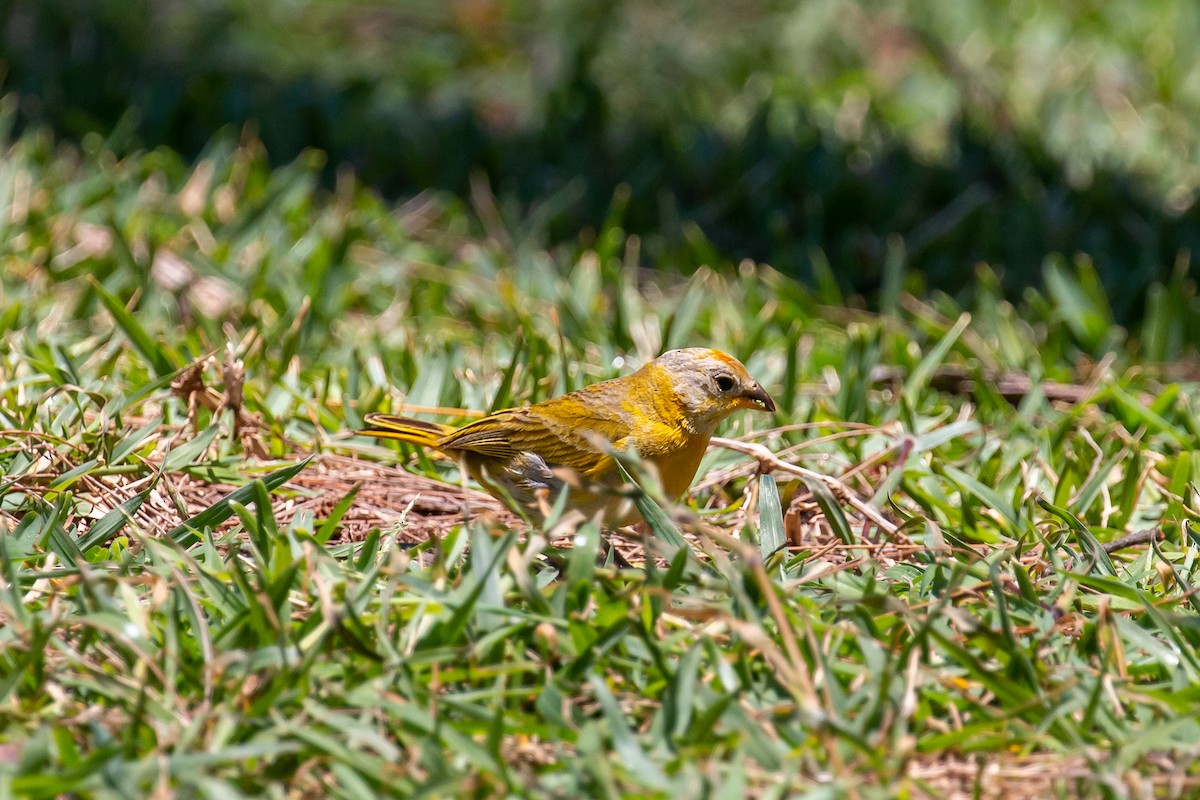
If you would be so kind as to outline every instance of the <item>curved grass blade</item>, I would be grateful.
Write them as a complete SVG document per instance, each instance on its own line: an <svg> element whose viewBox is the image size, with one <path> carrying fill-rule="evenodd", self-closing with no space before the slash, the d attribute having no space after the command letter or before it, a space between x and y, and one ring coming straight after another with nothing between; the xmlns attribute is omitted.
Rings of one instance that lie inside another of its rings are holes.
<svg viewBox="0 0 1200 800"><path fill-rule="evenodd" d="M302 461L274 471L256 481L240 487L212 506L187 520L166 534L166 538L174 541L183 547L188 547L198 541L197 533L207 528L211 529L220 524L234 514L232 503L247 503L254 499L257 491L255 483L261 483L269 493L290 480L301 472L311 460L311 456Z"/></svg>
<svg viewBox="0 0 1200 800"><path fill-rule="evenodd" d="M159 345L118 298L109 292L93 277L88 277L100 300L137 351L148 361L157 375L162 377L175 371L175 367L165 348Z"/></svg>
<svg viewBox="0 0 1200 800"><path fill-rule="evenodd" d="M337 502L314 536L318 543L325 545L336 530L338 525L362 487L362 482L356 482L343 498Z"/></svg>
<svg viewBox="0 0 1200 800"><path fill-rule="evenodd" d="M80 551L86 554L90 549L111 540L132 519L132 515L137 511L149 495L152 489L148 489L133 496L106 514L90 528L87 534L78 540L78 546Z"/></svg>
<svg viewBox="0 0 1200 800"><path fill-rule="evenodd" d="M776 479L773 475L764 474L759 477L759 527L760 549L763 559L767 558L785 545L786 539L784 528L782 507Z"/></svg>
<svg viewBox="0 0 1200 800"><path fill-rule="evenodd" d="M934 371L943 361L955 343L966 329L971 320L971 314L964 312L958 319L955 324L924 357L906 380L904 386L904 392L907 397L918 397L918 392L927 388Z"/></svg>
<svg viewBox="0 0 1200 800"><path fill-rule="evenodd" d="M654 535L666 542L673 548L690 548L688 544L663 509L634 479L624 464L617 460L617 465L624 479L638 488L633 499L637 509Z"/></svg>
<svg viewBox="0 0 1200 800"><path fill-rule="evenodd" d="M808 486L833 532L843 544L850 545L854 543L855 538L848 520L833 494L823 481L804 478L804 482Z"/></svg>
<svg viewBox="0 0 1200 800"><path fill-rule="evenodd" d="M1086 556L1091 559L1091 565L1088 571L1094 574L1099 574L1111 577L1116 577L1118 573L1107 552L1086 526L1073 514L1065 509L1055 506L1039 495L1037 502L1041 507L1053 515L1064 521L1074 534Z"/></svg>

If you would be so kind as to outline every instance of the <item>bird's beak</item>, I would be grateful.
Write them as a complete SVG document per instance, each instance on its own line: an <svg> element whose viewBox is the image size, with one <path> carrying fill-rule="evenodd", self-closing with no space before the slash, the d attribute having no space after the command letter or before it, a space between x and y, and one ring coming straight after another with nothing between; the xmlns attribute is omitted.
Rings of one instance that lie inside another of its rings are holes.
<svg viewBox="0 0 1200 800"><path fill-rule="evenodd" d="M776 412L776 406L772 399L756 381L742 393L742 397L751 405L769 412Z"/></svg>

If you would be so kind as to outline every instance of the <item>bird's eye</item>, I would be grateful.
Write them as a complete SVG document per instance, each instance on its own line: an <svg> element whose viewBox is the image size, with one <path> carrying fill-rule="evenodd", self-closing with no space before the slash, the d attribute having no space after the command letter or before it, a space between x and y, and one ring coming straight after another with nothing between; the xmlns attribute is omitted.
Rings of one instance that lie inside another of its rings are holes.
<svg viewBox="0 0 1200 800"><path fill-rule="evenodd" d="M724 392L728 392L733 390L736 384L732 377L725 375L720 375L715 378L715 384L719 391Z"/></svg>

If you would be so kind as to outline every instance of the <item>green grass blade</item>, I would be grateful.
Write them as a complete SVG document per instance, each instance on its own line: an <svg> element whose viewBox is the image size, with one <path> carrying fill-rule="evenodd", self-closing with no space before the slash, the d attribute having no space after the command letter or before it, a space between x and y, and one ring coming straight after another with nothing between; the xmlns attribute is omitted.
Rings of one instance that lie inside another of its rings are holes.
<svg viewBox="0 0 1200 800"><path fill-rule="evenodd" d="M761 555L765 559L786 545L786 541L783 520L783 511L776 480L772 474L759 475L759 534Z"/></svg>
<svg viewBox="0 0 1200 800"><path fill-rule="evenodd" d="M246 504L254 499L259 490L254 483L250 483L235 490L207 509L195 515L167 533L165 537L184 547L188 547L198 541L197 534L206 529L212 529L219 525L235 513L232 503ZM269 493L298 475L310 463L310 457L301 461L276 470L257 480Z"/></svg>
<svg viewBox="0 0 1200 800"><path fill-rule="evenodd" d="M134 347L153 367L157 376L165 376L175 371L176 367L167 349L157 341L125 306L121 301L109 292L95 278L90 278L94 290L119 327L129 339Z"/></svg>
<svg viewBox="0 0 1200 800"><path fill-rule="evenodd" d="M126 500L93 524L85 535L78 540L78 548L85 554L92 548L103 544L117 535L132 518L133 514L138 510L150 494L151 490L147 489Z"/></svg>

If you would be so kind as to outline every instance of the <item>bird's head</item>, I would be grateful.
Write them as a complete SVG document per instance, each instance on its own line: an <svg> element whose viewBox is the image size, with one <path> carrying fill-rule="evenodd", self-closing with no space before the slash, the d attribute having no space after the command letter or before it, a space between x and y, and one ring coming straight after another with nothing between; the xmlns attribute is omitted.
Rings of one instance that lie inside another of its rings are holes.
<svg viewBox="0 0 1200 800"><path fill-rule="evenodd" d="M710 429L736 410L753 409L775 412L775 404L763 388L748 372L739 360L721 351L705 348L685 348L666 352L648 364L647 368L657 367L668 380L690 421L697 429Z"/></svg>

